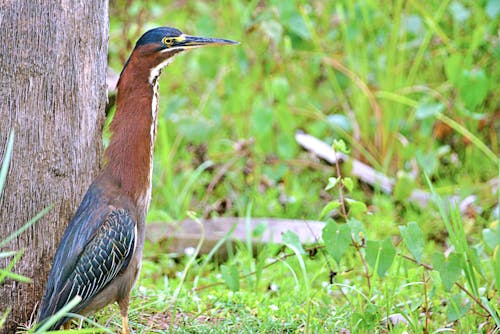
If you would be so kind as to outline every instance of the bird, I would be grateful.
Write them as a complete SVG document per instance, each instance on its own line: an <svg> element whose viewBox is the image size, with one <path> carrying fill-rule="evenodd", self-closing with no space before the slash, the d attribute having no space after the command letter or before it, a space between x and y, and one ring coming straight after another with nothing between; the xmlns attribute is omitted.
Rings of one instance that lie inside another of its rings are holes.
<svg viewBox="0 0 500 334"><path fill-rule="evenodd" d="M138 40L120 75L117 85L116 112L110 126L112 135L104 154L104 164L102 170L92 182L64 233L56 251L37 318L37 329L78 295L82 300L69 312L84 315L91 314L111 303L118 302L122 322L121 333L126 334L130 333L128 314L130 294L140 271L145 235L145 220L150 205L154 146L155 142L158 112L158 80L163 68L172 62L175 56L185 51L200 47L239 44L231 40L187 35L173 27L158 27L145 32ZM56 330L63 326L68 329L72 318L66 316L51 325L48 330Z"/></svg>

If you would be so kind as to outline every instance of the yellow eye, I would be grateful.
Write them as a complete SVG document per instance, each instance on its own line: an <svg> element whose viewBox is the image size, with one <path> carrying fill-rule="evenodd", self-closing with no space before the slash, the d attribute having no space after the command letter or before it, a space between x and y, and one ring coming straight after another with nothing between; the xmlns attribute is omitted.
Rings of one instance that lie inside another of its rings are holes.
<svg viewBox="0 0 500 334"><path fill-rule="evenodd" d="M172 46L174 42L174 39L173 38L165 37L162 40L163 44L164 44L168 47Z"/></svg>

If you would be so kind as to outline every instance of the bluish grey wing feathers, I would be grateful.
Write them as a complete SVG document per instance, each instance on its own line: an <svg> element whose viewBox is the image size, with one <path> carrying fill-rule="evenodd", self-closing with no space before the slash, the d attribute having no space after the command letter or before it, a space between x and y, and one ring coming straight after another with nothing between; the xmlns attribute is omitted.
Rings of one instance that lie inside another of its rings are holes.
<svg viewBox="0 0 500 334"><path fill-rule="evenodd" d="M43 299L39 322L54 314L76 296L80 296L83 300L72 310L73 314L84 308L90 302L92 298L100 292L123 270L127 267L134 251L136 240L136 223L125 209L114 209L107 214L95 233L82 250L76 262L72 263L72 268L57 268L61 270L69 270L70 273L65 280L57 283L50 297ZM59 328L64 319L53 326L53 329Z"/></svg>
<svg viewBox="0 0 500 334"><path fill-rule="evenodd" d="M69 280L71 288L68 287L69 292L63 304L64 305L77 295L82 298L81 306L83 305L104 288L112 279L116 277L121 270L127 266L134 248L135 240L135 223L124 209L118 209L109 214L92 240L85 248Z"/></svg>

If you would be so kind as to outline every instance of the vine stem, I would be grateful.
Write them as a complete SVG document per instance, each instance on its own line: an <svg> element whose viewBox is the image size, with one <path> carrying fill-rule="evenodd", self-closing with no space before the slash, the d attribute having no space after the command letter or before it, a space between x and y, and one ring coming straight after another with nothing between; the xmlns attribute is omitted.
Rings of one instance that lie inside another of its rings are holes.
<svg viewBox="0 0 500 334"><path fill-rule="evenodd" d="M345 200L343 192L343 188L344 186L342 182L338 182L338 187L339 197L341 205L341 214L345 221L346 223L348 215L347 212L345 205ZM339 161L341 159L337 159L337 153L334 146L332 146L332 148L335 158L336 156L335 165L337 177L341 178L342 176L340 168Z"/></svg>
<svg viewBox="0 0 500 334"><path fill-rule="evenodd" d="M358 245L354 239L352 235L351 238L352 244L358 253L363 265L369 291L371 291L371 281L370 276L369 269L364 256L361 251L362 246ZM344 220L345 223L347 223L348 215L345 205L345 197L343 191L344 183L339 181L338 186L339 198L341 205L341 212L340 214ZM340 159L337 159L337 153L333 145L332 148L335 158L336 156L335 163L336 173L338 178L342 178L342 174L341 172L339 163Z"/></svg>

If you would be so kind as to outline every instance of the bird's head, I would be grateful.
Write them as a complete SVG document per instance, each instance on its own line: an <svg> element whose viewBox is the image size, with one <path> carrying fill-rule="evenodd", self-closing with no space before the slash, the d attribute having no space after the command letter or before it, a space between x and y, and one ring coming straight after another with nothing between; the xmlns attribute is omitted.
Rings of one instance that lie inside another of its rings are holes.
<svg viewBox="0 0 500 334"><path fill-rule="evenodd" d="M202 37L187 35L175 28L167 27L158 27L150 30L143 34L136 44L133 54L136 54L141 61L146 65L151 72L150 78L150 82L157 78L162 68L169 64L178 53L196 48L207 46L217 46L235 44L239 42L223 39Z"/></svg>

